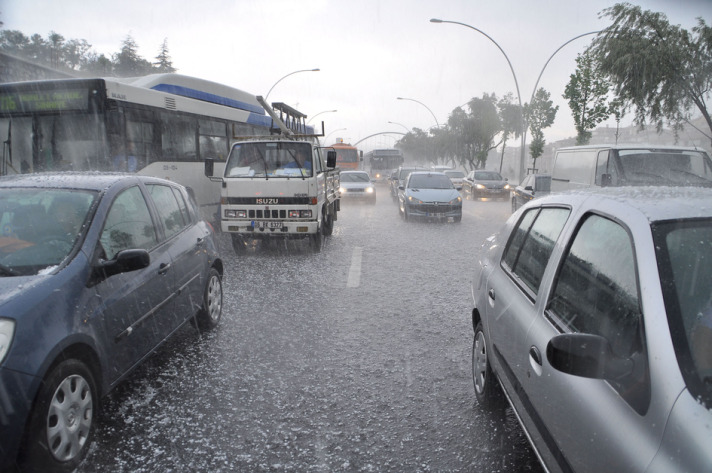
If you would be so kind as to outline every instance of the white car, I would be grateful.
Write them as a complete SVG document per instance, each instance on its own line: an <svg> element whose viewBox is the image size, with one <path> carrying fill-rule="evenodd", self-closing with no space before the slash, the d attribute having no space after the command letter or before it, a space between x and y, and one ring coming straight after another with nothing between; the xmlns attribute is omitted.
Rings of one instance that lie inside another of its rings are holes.
<svg viewBox="0 0 712 473"><path fill-rule="evenodd" d="M342 171L340 174L340 190L342 203L349 201L364 201L374 205L376 202L376 189L368 173L364 171Z"/></svg>

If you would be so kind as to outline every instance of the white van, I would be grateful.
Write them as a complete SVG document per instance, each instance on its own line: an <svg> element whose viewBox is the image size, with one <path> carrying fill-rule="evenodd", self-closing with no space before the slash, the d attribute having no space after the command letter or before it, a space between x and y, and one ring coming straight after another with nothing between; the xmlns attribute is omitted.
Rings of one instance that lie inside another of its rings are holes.
<svg viewBox="0 0 712 473"><path fill-rule="evenodd" d="M664 185L671 186L695 186L712 187L712 161L703 149L633 144L628 145L596 145L568 147L557 150L555 155L551 181L551 192L587 187Z"/></svg>

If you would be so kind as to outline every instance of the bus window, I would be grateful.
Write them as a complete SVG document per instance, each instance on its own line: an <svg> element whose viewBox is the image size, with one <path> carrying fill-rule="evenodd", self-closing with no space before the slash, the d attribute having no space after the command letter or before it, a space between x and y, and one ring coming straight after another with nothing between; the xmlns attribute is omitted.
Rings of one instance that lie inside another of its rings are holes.
<svg viewBox="0 0 712 473"><path fill-rule="evenodd" d="M200 159L212 158L218 161L225 161L228 151L227 128L224 122L208 120L199 120L199 127L200 132L199 141Z"/></svg>
<svg viewBox="0 0 712 473"><path fill-rule="evenodd" d="M197 126L198 121L165 113L161 115L162 125L162 148L163 160L168 161L193 161L197 160L197 148L196 144Z"/></svg>

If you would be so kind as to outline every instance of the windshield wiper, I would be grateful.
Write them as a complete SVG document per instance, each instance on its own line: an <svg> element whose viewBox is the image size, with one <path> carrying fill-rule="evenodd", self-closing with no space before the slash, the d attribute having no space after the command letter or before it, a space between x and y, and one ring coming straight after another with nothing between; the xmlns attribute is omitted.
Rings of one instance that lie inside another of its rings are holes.
<svg viewBox="0 0 712 473"><path fill-rule="evenodd" d="M20 276L21 274L15 270L9 267L2 264L0 264L0 275L5 276Z"/></svg>

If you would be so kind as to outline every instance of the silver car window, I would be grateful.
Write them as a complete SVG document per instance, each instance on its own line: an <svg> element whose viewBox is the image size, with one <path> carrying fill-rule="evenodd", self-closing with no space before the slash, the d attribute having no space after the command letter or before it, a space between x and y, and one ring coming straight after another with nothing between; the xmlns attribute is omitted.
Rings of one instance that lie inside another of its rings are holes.
<svg viewBox="0 0 712 473"><path fill-rule="evenodd" d="M562 263L549 304L549 316L557 318L569 331L599 335L607 339L614 354L620 357L636 359L634 372L610 383L639 413L646 408L649 398L649 386L638 289L635 255L632 240L625 228L613 221L598 215L589 215L581 224Z"/></svg>

